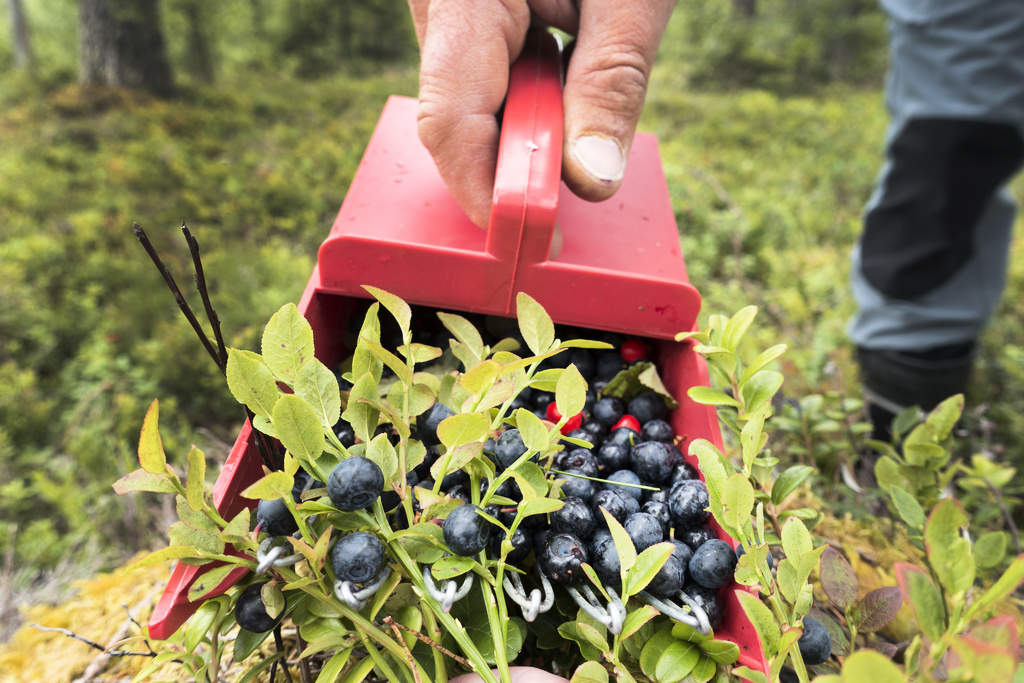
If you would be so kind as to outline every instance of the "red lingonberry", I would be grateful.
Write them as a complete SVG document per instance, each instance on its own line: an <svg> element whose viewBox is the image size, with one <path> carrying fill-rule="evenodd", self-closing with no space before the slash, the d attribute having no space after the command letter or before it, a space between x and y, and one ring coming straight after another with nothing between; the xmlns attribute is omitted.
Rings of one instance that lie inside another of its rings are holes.
<svg viewBox="0 0 1024 683"><path fill-rule="evenodd" d="M623 343L620 348L620 353L622 357L627 364L631 364L639 360L647 359L648 355L648 350L647 345L643 340L636 338L632 338Z"/></svg>

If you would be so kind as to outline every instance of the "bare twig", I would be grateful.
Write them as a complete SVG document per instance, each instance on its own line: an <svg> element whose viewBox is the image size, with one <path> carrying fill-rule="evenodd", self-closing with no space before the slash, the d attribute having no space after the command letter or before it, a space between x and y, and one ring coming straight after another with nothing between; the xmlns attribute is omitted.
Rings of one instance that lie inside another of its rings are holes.
<svg viewBox="0 0 1024 683"><path fill-rule="evenodd" d="M226 363L222 361L218 353L214 348L182 294L175 281L156 251L142 227L138 223L133 223L133 230L166 282L175 298L176 302L211 357L217 365L221 372L226 374Z"/></svg>
<svg viewBox="0 0 1024 683"><path fill-rule="evenodd" d="M459 656L448 650L435 641L424 635L402 624L397 622L390 616L384 617L384 623L393 628L397 627L412 634L431 648L436 649L454 660L468 670L472 670L472 666L468 660Z"/></svg>
<svg viewBox="0 0 1024 683"><path fill-rule="evenodd" d="M1018 556L1023 552L1017 528L1012 515L1007 507L999 490L998 490L987 477L983 480L990 490L1002 512L1005 520L1009 527L1016 551Z"/></svg>
<svg viewBox="0 0 1024 683"><path fill-rule="evenodd" d="M277 651L284 655L280 660L282 670L284 671L285 677L288 683L293 683L290 671L287 664L287 656L285 652L285 648L281 631L281 627L279 624L274 630L275 643ZM270 680L273 681L273 673ZM276 666L277 662L273 664Z"/></svg>
<svg viewBox="0 0 1024 683"><path fill-rule="evenodd" d="M79 635L68 629L53 627L46 627L35 623L31 626L43 632L56 632L84 643L110 657L140 656L141 657L154 657L157 655L152 652L137 652L117 650L109 650L102 645L96 642Z"/></svg>
<svg viewBox="0 0 1024 683"><path fill-rule="evenodd" d="M312 683L312 677L311 672L307 658L303 657L299 657L298 664L300 669L301 683ZM304 652L306 645L304 640L296 629L297 648L300 653Z"/></svg>
<svg viewBox="0 0 1024 683"><path fill-rule="evenodd" d="M413 675L415 683L422 683L417 666L415 666L415 661L408 646L405 641L394 619L389 616L385 619L385 623L390 626L396 638L401 645L411 665Z"/></svg>
<svg viewBox="0 0 1024 683"><path fill-rule="evenodd" d="M220 360L225 369L228 356L226 346L223 338L220 320L212 306L200 256L198 243L183 220L182 230L190 250L195 270L194 280L204 305L208 319L212 326L217 343Z"/></svg>

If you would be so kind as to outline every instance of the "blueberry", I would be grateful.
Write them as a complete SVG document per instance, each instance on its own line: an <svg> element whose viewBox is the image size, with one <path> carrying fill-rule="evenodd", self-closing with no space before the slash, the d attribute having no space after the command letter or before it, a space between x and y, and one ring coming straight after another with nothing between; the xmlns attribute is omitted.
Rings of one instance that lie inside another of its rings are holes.
<svg viewBox="0 0 1024 683"><path fill-rule="evenodd" d="M667 414L667 407L662 396L654 391L646 391L633 398L629 403L627 412L632 415L643 425L652 420L664 419Z"/></svg>
<svg viewBox="0 0 1024 683"><path fill-rule="evenodd" d="M581 538L588 538L596 526L596 522L593 511L583 499L572 497L568 497L564 499L562 508L551 513L551 527L560 533L569 533Z"/></svg>
<svg viewBox="0 0 1024 683"><path fill-rule="evenodd" d="M596 490L594 483L583 477L588 476L577 470L570 469L565 471L565 474L560 474L556 476L556 480L564 480L565 482L562 486L562 491L566 497L576 497L584 500L588 500L592 497Z"/></svg>
<svg viewBox="0 0 1024 683"><path fill-rule="evenodd" d="M463 470L458 470L446 474L441 483L441 490L447 492L454 486L458 485L467 486L470 480L468 474Z"/></svg>
<svg viewBox="0 0 1024 683"><path fill-rule="evenodd" d="M597 451L596 457L600 465L603 469L605 475L615 472L619 470L628 468L630 448L622 444L614 442L610 440L606 440Z"/></svg>
<svg viewBox="0 0 1024 683"><path fill-rule="evenodd" d="M665 444L657 441L645 441L635 445L630 452L630 467L642 479L652 482L661 483L667 481L670 477L673 469L672 454Z"/></svg>
<svg viewBox="0 0 1024 683"><path fill-rule="evenodd" d="M298 531L298 525L282 498L273 500L260 500L257 506L256 514L257 522L262 525L262 530L272 536L288 536Z"/></svg>
<svg viewBox="0 0 1024 683"><path fill-rule="evenodd" d="M637 488L641 483L640 477L631 470L624 469L615 472L607 476L606 479L609 483L603 485L604 489L609 489L615 491L624 497L630 497L639 502L642 494L642 489ZM629 486L623 486L619 484L629 484Z"/></svg>
<svg viewBox="0 0 1024 683"><path fill-rule="evenodd" d="M514 533L511 540L513 548L506 557L506 563L516 565L526 558L533 548L533 538L531 532L519 526ZM491 534L490 543L490 551L492 558L496 559L500 558L502 541L506 538L505 530L497 529Z"/></svg>
<svg viewBox="0 0 1024 683"><path fill-rule="evenodd" d="M708 518L710 501L706 486L700 480L685 480L673 486L670 490L668 501L673 520L677 526L688 527L702 525Z"/></svg>
<svg viewBox="0 0 1024 683"><path fill-rule="evenodd" d="M677 527L675 530L675 538L687 545L693 551L695 551L701 546L710 540L717 538L713 529L707 525L702 525L694 527Z"/></svg>
<svg viewBox="0 0 1024 683"><path fill-rule="evenodd" d="M609 379L613 377L620 371L627 366L620 353L614 350L606 350L601 352L597 360L596 367L596 374L600 377Z"/></svg>
<svg viewBox="0 0 1024 683"><path fill-rule="evenodd" d="M539 391L535 391L532 402L534 409L542 412L546 411L548 405L556 400L553 392Z"/></svg>
<svg viewBox="0 0 1024 683"><path fill-rule="evenodd" d="M684 586L686 575L684 568L678 557L673 554L667 558L665 563L647 586L645 591L659 598L678 596Z"/></svg>
<svg viewBox="0 0 1024 683"><path fill-rule="evenodd" d="M688 569L688 565L692 555L692 550L682 542L675 539L668 539L674 546L672 554L679 559L684 569L684 573Z"/></svg>
<svg viewBox="0 0 1024 683"><path fill-rule="evenodd" d="M437 433L438 426L441 422L454 414L448 407L439 402L435 402L426 412L417 418L417 425L420 440L427 446L436 445L440 443Z"/></svg>
<svg viewBox="0 0 1024 683"><path fill-rule="evenodd" d="M350 423L343 419L341 419L335 427L336 435L338 439L345 448L350 448L355 445L357 438L353 428Z"/></svg>
<svg viewBox="0 0 1024 683"><path fill-rule="evenodd" d="M607 428L611 427L617 423L625 413L625 407L623 403L619 398L611 397L603 397L595 403L591 412L591 418Z"/></svg>
<svg viewBox="0 0 1024 683"><path fill-rule="evenodd" d="M552 536L556 535L555 531L549 527L543 527L533 531L533 547L535 554L539 557L543 552L547 542ZM537 515L536 517L540 518L544 515Z"/></svg>
<svg viewBox="0 0 1024 683"><path fill-rule="evenodd" d="M632 541L638 553L653 545L662 541L664 537L661 526L657 519L648 513L638 512L627 517L623 526Z"/></svg>
<svg viewBox="0 0 1024 683"><path fill-rule="evenodd" d="M621 583L621 563L610 534L596 539L590 546L590 563L602 583L611 587L618 587Z"/></svg>
<svg viewBox="0 0 1024 683"><path fill-rule="evenodd" d="M599 527L607 527L606 519L599 509L602 508L606 511L621 524L630 513L625 500L618 492L607 489L596 492L590 499L590 503L596 522Z"/></svg>
<svg viewBox="0 0 1024 683"><path fill-rule="evenodd" d="M661 525L664 534L667 534L671 523L671 517L668 506L665 502L650 501L642 504L641 511L651 515L656 518Z"/></svg>
<svg viewBox="0 0 1024 683"><path fill-rule="evenodd" d="M606 441L617 443L629 449L630 449L636 444L641 442L640 435L638 431L628 427L620 427L611 431Z"/></svg>
<svg viewBox="0 0 1024 683"><path fill-rule="evenodd" d="M596 369L596 361L591 352L585 349L574 349L569 355L569 363L575 365L577 369L584 379L588 381L594 376Z"/></svg>
<svg viewBox="0 0 1024 683"><path fill-rule="evenodd" d="M469 504L472 500L470 492L466 486L459 484L451 487L446 491L447 495L452 499L457 499Z"/></svg>
<svg viewBox="0 0 1024 683"><path fill-rule="evenodd" d="M830 634L819 621L808 617L803 617L803 632L798 641L798 646L804 663L811 666L822 664L830 658L832 646Z"/></svg>
<svg viewBox="0 0 1024 683"><path fill-rule="evenodd" d="M490 523L484 518L477 514L480 508L470 503L466 503L452 510L444 521L442 529L445 543L453 554L464 556L473 556L482 551L488 544L491 528Z"/></svg>
<svg viewBox="0 0 1024 683"><path fill-rule="evenodd" d="M522 439L518 429L513 428L507 430L501 434L497 440L495 447L495 454L499 463L502 468L507 468L513 465L521 456L527 452L527 448Z"/></svg>
<svg viewBox="0 0 1024 683"><path fill-rule="evenodd" d="M737 560L733 548L727 543L718 539L712 539L703 544L694 551L688 566L688 570L691 580L705 587L713 589L721 588L732 580Z"/></svg>
<svg viewBox="0 0 1024 683"><path fill-rule="evenodd" d="M343 511L352 511L369 507L383 493L384 477L379 465L364 457L354 456L342 461L336 466L328 478L327 487L328 496L335 507Z"/></svg>
<svg viewBox="0 0 1024 683"><path fill-rule="evenodd" d="M554 462L555 469L561 470L565 471L571 469L577 470L590 477L599 477L599 464L597 458L588 450L584 448L574 448L573 450L563 451L556 456Z"/></svg>
<svg viewBox="0 0 1024 683"><path fill-rule="evenodd" d="M608 432L608 427L591 417L584 420L581 425L581 428L597 436L601 437L602 441Z"/></svg>
<svg viewBox="0 0 1024 683"><path fill-rule="evenodd" d="M724 609L721 601L716 591L705 587L695 583L687 583L683 588L683 593L692 600L704 611L708 618L709 623L712 629L716 628L720 624L724 614Z"/></svg>
<svg viewBox="0 0 1024 683"><path fill-rule="evenodd" d="M640 501L644 504L651 502L667 503L668 496L669 492L669 488L661 488L657 490L644 490Z"/></svg>
<svg viewBox="0 0 1024 683"><path fill-rule="evenodd" d="M270 617L262 600L261 591L263 583L250 585L238 596L234 609L235 620L242 629L254 633L265 633L275 628L281 621L284 612L275 619Z"/></svg>
<svg viewBox="0 0 1024 683"><path fill-rule="evenodd" d="M641 434L641 438L645 441L653 441L665 443L671 443L675 437L675 431L669 423L662 419L652 419L642 425Z"/></svg>
<svg viewBox="0 0 1024 683"><path fill-rule="evenodd" d="M584 575L580 565L588 561L588 552L582 541L570 534L553 534L544 545L544 549L538 558L541 570L547 578L556 583L567 586L573 585L583 579Z"/></svg>
<svg viewBox="0 0 1024 683"><path fill-rule="evenodd" d="M696 468L686 462L682 462L676 461L673 468L669 481L673 485L681 481L695 480L699 480L699 474Z"/></svg>
<svg viewBox="0 0 1024 683"><path fill-rule="evenodd" d="M582 428L578 428L570 431L566 436L575 439L589 443L594 449L603 443L604 439L590 431Z"/></svg>
<svg viewBox="0 0 1024 683"><path fill-rule="evenodd" d="M385 563L385 550L380 541L372 534L365 532L354 532L340 539L335 545L331 555L332 567L337 579L359 584L371 581L378 576Z"/></svg>

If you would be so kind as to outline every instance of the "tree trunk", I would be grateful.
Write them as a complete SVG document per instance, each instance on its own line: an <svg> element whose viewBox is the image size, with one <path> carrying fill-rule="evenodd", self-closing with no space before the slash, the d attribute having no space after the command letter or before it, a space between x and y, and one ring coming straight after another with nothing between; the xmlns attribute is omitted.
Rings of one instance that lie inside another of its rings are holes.
<svg viewBox="0 0 1024 683"><path fill-rule="evenodd" d="M80 31L81 80L85 84L92 84L145 89L158 96L167 97L175 94L173 75L168 61L160 22L158 0L80 0L81 18Z"/></svg>
<svg viewBox="0 0 1024 683"><path fill-rule="evenodd" d="M736 15L744 19L754 19L757 13L757 0L733 0L733 10Z"/></svg>
<svg viewBox="0 0 1024 683"><path fill-rule="evenodd" d="M12 26L15 64L19 69L32 70L34 63L34 57L31 47L30 35L21 0L8 0L8 3Z"/></svg>
<svg viewBox="0 0 1024 683"><path fill-rule="evenodd" d="M205 83L212 83L215 78L215 67L214 58L209 39L209 11L202 1L191 0L184 5L183 10L188 25L187 34L187 52L186 61L188 72L195 80Z"/></svg>

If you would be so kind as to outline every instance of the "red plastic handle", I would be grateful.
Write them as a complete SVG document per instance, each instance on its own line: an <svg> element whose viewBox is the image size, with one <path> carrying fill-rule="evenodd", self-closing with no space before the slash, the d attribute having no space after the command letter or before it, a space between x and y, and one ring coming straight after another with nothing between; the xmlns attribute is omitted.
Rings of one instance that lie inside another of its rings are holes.
<svg viewBox="0 0 1024 683"><path fill-rule="evenodd" d="M555 225L561 173L563 129L561 49L559 39L548 32L531 31L522 53L512 66L499 144L495 183L486 246L487 252L502 261L513 264L513 273L519 266L547 261Z"/></svg>

